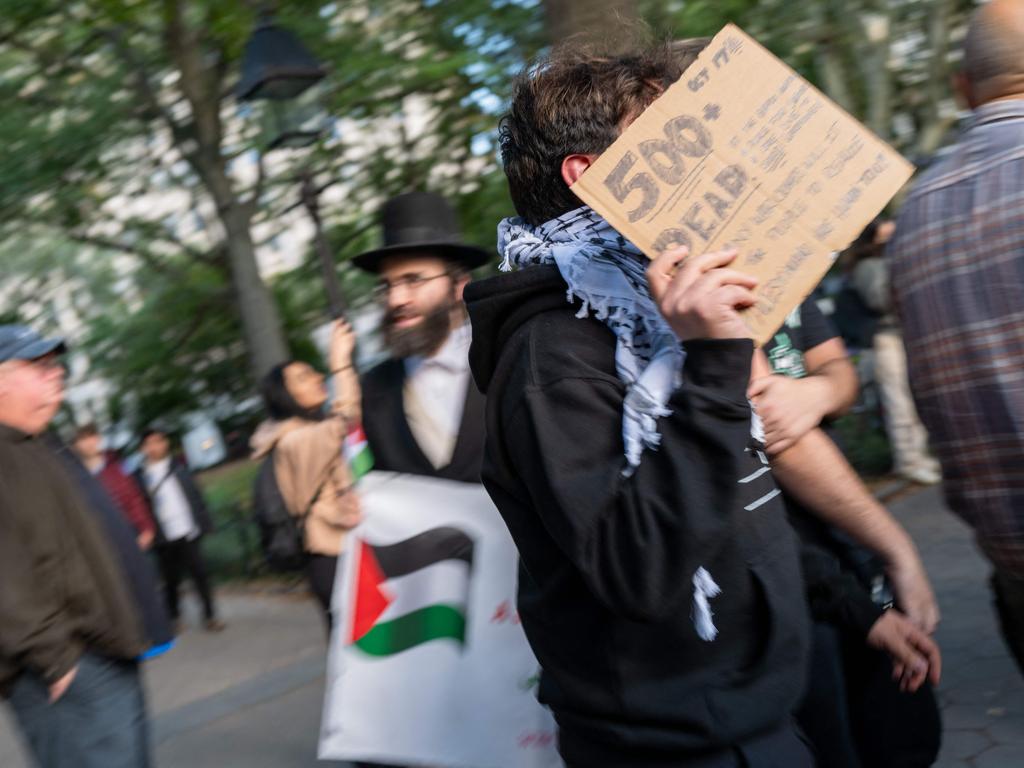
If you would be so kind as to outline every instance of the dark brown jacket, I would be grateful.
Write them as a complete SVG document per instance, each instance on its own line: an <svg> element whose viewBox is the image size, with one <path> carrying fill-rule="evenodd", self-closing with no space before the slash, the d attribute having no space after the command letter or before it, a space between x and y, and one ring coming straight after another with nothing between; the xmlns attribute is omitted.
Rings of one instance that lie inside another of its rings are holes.
<svg viewBox="0 0 1024 768"><path fill-rule="evenodd" d="M15 679L24 671L32 670L50 684L70 670L86 650L117 658L134 659L146 648L134 603L123 583L115 555L74 484L46 443L0 424L0 693L6 695Z"/></svg>

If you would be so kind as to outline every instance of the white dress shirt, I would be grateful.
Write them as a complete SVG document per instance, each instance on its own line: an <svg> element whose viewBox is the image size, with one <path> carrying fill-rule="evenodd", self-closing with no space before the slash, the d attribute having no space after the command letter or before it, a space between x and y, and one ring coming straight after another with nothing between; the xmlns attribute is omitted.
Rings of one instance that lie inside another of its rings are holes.
<svg viewBox="0 0 1024 768"><path fill-rule="evenodd" d="M404 360L406 374L405 409L410 428L424 452L437 469L450 463L460 429L470 375L468 354L471 343L471 326L467 323L451 333L438 351L431 357L409 357Z"/></svg>
<svg viewBox="0 0 1024 768"><path fill-rule="evenodd" d="M147 464L144 468L147 488L151 495L154 511L165 539L169 542L195 538L199 532L192 513L191 506L177 478L172 475L168 477L171 470L171 459L169 457L153 464Z"/></svg>

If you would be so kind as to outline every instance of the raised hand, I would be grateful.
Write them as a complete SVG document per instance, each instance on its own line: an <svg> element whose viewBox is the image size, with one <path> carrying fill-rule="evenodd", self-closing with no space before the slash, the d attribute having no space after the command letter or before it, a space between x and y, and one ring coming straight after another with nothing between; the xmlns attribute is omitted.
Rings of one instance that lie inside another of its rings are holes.
<svg viewBox="0 0 1024 768"><path fill-rule="evenodd" d="M653 260L647 271L648 281L652 295L663 315L681 340L700 339L749 338L751 333L739 314L739 310L754 305L757 301L753 291L758 281L754 277L726 267L738 256L735 249L706 253L696 257L690 257L688 248L684 246L666 251Z"/></svg>

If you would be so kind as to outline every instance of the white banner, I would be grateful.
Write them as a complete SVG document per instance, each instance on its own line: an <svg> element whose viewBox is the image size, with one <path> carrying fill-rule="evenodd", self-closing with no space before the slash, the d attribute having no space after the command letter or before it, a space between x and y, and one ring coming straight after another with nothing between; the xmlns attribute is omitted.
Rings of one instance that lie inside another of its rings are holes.
<svg viewBox="0 0 1024 768"><path fill-rule="evenodd" d="M358 484L365 521L348 535L334 590L335 629L331 640L319 755L321 759L340 759L447 768L554 768L563 765L557 755L554 718L535 700L539 668L520 626L516 609L517 553L506 527L482 486L403 474L371 472Z"/></svg>

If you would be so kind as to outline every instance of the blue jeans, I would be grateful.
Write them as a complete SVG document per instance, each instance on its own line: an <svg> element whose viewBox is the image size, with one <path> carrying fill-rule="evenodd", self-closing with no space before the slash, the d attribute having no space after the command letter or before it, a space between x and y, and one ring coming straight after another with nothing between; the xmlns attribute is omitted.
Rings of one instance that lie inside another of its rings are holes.
<svg viewBox="0 0 1024 768"><path fill-rule="evenodd" d="M24 672L15 683L10 701L25 740L40 768L150 768L148 724L138 665L135 661L114 660L87 653L79 660L77 673L71 685L57 702L50 705L48 687L36 673Z"/></svg>

